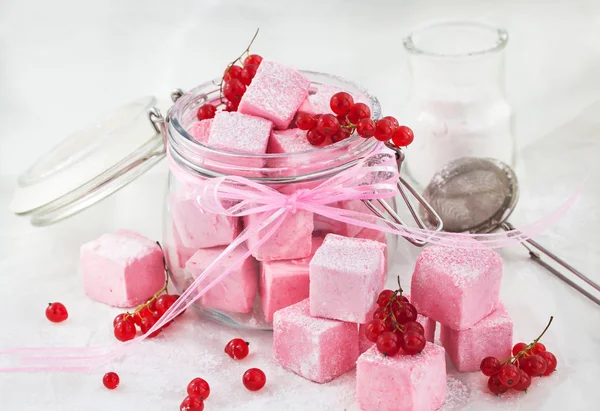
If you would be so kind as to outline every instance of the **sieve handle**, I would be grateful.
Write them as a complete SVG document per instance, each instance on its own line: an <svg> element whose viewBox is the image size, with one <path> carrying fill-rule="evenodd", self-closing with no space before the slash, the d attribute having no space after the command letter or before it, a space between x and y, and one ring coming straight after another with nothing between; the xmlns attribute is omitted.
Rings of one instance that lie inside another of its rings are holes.
<svg viewBox="0 0 600 411"><path fill-rule="evenodd" d="M551 266L541 258L539 253L533 250L523 243L522 244L529 252L530 257L536 262L588 298L596 304L600 305L600 299L589 292ZM525 241L553 260L585 282L596 290L600 292L600 285L592 280L550 251L538 243L530 239ZM502 228L508 231L513 230L514 226L507 222L502 224Z"/></svg>

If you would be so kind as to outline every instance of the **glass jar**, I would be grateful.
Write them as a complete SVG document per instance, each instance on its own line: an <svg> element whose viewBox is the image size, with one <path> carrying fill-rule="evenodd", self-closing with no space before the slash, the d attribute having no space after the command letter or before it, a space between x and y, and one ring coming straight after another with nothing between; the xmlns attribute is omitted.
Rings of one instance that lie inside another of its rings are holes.
<svg viewBox="0 0 600 411"><path fill-rule="evenodd" d="M409 55L409 66L412 78L412 86L403 119L414 131L416 138L407 151L407 168L411 177L423 188L427 185L436 171L451 161L461 157L492 157L514 166L514 144L512 110L506 98L504 88L504 50L509 37L505 30L473 22L446 22L431 25L418 29L404 39L404 46Z"/></svg>
<svg viewBox="0 0 600 411"><path fill-rule="evenodd" d="M194 139L189 131L198 123L196 115L199 106L217 99L219 95L218 80L203 84L178 99L169 112L167 152L170 167L169 186L165 204L163 242L172 281L178 291L183 292L212 260L226 247L244 226L243 220L208 213L201 209L195 199L195 189L203 179L224 175L242 176L276 189L283 193L290 194L301 188L315 187L324 179L329 178L371 152L380 144L374 139L363 139L355 135L336 144L299 153L251 155L214 149ZM272 326L263 311L260 291L262 283L260 262L252 261L244 264L244 273L232 274L195 302L196 306L208 317L232 326L263 329L268 329ZM342 223L310 215L310 223L298 216L298 231L307 230L306 226L314 223L314 228L306 232L317 239L330 231L375 239L387 243L391 256L398 239L392 236L387 239L381 232L355 227L344 227ZM321 73L302 72L314 85L323 84L337 86L370 102L373 118L379 118L381 111L377 99L369 95L364 89L342 79ZM308 297L308 281L295 291L304 299ZM362 202L357 200L343 207L367 208ZM299 257L288 262L306 266L308 262ZM203 232L201 238L195 238L195 233Z"/></svg>

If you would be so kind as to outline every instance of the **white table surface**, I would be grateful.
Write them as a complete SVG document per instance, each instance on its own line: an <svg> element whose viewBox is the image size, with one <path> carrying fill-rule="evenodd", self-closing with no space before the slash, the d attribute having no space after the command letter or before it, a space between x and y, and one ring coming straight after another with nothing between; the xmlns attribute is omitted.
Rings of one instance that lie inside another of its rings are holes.
<svg viewBox="0 0 600 411"><path fill-rule="evenodd" d="M431 1L180 1L119 1L89 2L57 0L51 2L6 0L0 2L0 270L2 274L0 347L100 345L113 342L111 320L120 311L91 301L84 296L78 271L78 246L106 232L127 227L159 240L166 169L165 163L101 204L53 227L37 228L7 211L17 177L34 159L101 112L145 94L167 96L173 87L187 88L219 74L227 62L243 49L256 27L262 28L254 50L264 56L305 68L333 72L363 84L380 98L387 113L400 109L409 81L400 40L412 26L440 18L480 18L507 27L510 34L507 75L509 96L517 114L516 132L521 155L517 170L522 185L521 200L512 222L518 226L553 210L572 193L590 170L592 175L572 210L538 239L599 282L600 173L596 164L600 149L600 42L600 7L594 1L543 2ZM132 354L91 373L0 374L0 410L175 410L184 397L186 383L196 375L207 379L213 388L205 410L355 410L353 371L326 385L313 384L277 367L270 358L271 333L232 330L206 321L191 312L153 341L144 342ZM497 398L482 391L486 379L478 373L458 374L449 365L449 395L444 410L597 410L600 406L597 377L600 373L600 310L531 261L520 246L501 251L506 267L501 295L515 322L515 339L533 339L553 314L556 321L543 340L559 359L558 371L549 378L537 379L528 393ZM250 358L234 364L222 351L225 342L238 335L252 342ZM249 393L241 384L242 371L255 365L266 371L268 382L263 392ZM418 251L402 242L397 254L398 266L392 271L407 282ZM51 325L43 316L47 301L65 302L71 316L65 324ZM100 379L107 370L117 370L123 382L115 392L104 389Z"/></svg>

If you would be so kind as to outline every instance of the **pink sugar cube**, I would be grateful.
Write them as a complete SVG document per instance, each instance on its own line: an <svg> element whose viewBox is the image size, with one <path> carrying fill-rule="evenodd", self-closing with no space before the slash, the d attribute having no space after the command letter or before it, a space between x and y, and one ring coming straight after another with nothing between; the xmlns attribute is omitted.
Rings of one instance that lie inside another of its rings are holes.
<svg viewBox="0 0 600 411"><path fill-rule="evenodd" d="M200 298L201 303L208 308L240 313L246 313L251 312L258 286L258 264L252 257L248 257L236 268L228 274L218 283ZM207 267L224 251L226 247L216 247L198 250L186 263L186 269L196 280ZM245 254L239 247L229 253L218 266L212 275L201 283L207 285L235 262Z"/></svg>
<svg viewBox="0 0 600 411"><path fill-rule="evenodd" d="M238 112L264 118L272 121L277 129L286 129L292 120L298 108L307 96L311 82L295 69L275 62L263 60L260 65L252 82L248 87L239 104Z"/></svg>
<svg viewBox="0 0 600 411"><path fill-rule="evenodd" d="M157 243L136 233L120 230L119 232L105 234L98 238L83 245L80 251L80 258L84 291L89 298L108 305L118 307L133 307L145 301L165 285L165 275L163 261L163 253Z"/></svg>
<svg viewBox="0 0 600 411"><path fill-rule="evenodd" d="M313 213L302 210L297 210L296 213L288 213L288 215L277 231L264 243L259 248L253 252L253 256L260 261L285 260L303 258L307 257L311 255L313 222ZM252 236L248 239L248 246L253 247L265 234L271 227L267 227L256 235ZM261 218L259 214L255 214L244 217L244 221L247 228L251 224L258 222Z"/></svg>
<svg viewBox="0 0 600 411"><path fill-rule="evenodd" d="M420 313L456 330L461 330L470 328L493 311L498 303L502 272L502 260L498 253L490 249L479 248L475 249L453 249L446 247L432 246L424 249L418 257L411 284L412 302Z"/></svg>
<svg viewBox="0 0 600 411"><path fill-rule="evenodd" d="M388 251L387 244L387 240L384 232L373 229L365 228L355 235L355 238L362 238L377 241L387 246L384 250L384 256L385 262L386 272L387 274Z"/></svg>
<svg viewBox="0 0 600 411"><path fill-rule="evenodd" d="M446 326L441 327L440 340L458 370L462 372L479 371L482 359L488 356L493 356L500 359L511 357L513 330L513 321L501 301L496 310L470 328L459 331L454 330Z"/></svg>
<svg viewBox="0 0 600 411"><path fill-rule="evenodd" d="M362 200L350 200L346 201L342 201L339 203L339 207L346 210L363 213L368 215L364 216L352 217L358 220L368 222L372 224L376 224L376 221L372 212L364 203ZM351 224L346 224L346 235L350 237L355 237L365 228L357 225Z"/></svg>
<svg viewBox="0 0 600 411"><path fill-rule="evenodd" d="M417 317L417 321L424 327L425 331L425 335L426 341L434 343L435 334L437 323L433 320L419 313ZM403 296L407 298L410 301L412 301L410 295L411 294L403 293Z"/></svg>
<svg viewBox="0 0 600 411"><path fill-rule="evenodd" d="M193 198L181 195L172 197L171 206L173 221L182 244L184 247L194 249L211 247L230 244L232 240L236 238L240 231L240 220L234 217L211 213L202 211Z"/></svg>
<svg viewBox="0 0 600 411"><path fill-rule="evenodd" d="M362 411L433 411L439 409L445 401L446 395L446 372L445 353L443 348L428 342L423 351L416 355L406 355L401 353L395 356L385 356L378 352L377 347L372 347L358 358L356 378L357 383L356 396L358 403Z"/></svg>
<svg viewBox="0 0 600 411"><path fill-rule="evenodd" d="M343 222L325 217L315 213L314 218L314 228L315 232L319 235L323 235L331 233L346 236L347 232L347 224ZM339 205L336 203L334 204L328 204L332 207L336 207Z"/></svg>
<svg viewBox="0 0 600 411"><path fill-rule="evenodd" d="M205 144L208 142L210 131L213 121L213 119L205 119L193 125L189 132L192 137L199 142Z"/></svg>
<svg viewBox="0 0 600 411"><path fill-rule="evenodd" d="M273 356L275 361L285 368L313 382L322 383L328 382L354 368L359 354L358 347L358 328L356 324L348 323L327 319L310 317L309 300L304 300L296 304L275 312L273 326Z"/></svg>
<svg viewBox="0 0 600 411"><path fill-rule="evenodd" d="M325 238L322 246L318 249L309 265L310 277L310 303L311 315L357 323L365 323L368 319L368 315L384 285L386 277L384 263L384 253L385 245L375 241L365 239L349 238L329 233Z"/></svg>
<svg viewBox="0 0 600 411"><path fill-rule="evenodd" d="M320 114L333 113L330 106L331 97L335 94L344 90L338 87L327 85L319 85L316 89L314 93L309 95L302 103L298 110L300 112L305 112L311 114ZM366 99L358 95L353 95L351 94L354 99L355 103L361 102L370 106L370 102Z"/></svg>
<svg viewBox="0 0 600 411"><path fill-rule="evenodd" d="M315 149L315 147L322 147L332 143L330 140L318 146L312 145L306 138L307 131L297 128L284 130L273 130L270 137L267 152L275 154L288 153L296 153Z"/></svg>
<svg viewBox="0 0 600 411"><path fill-rule="evenodd" d="M181 268L184 268L186 263L192 256L197 250L197 248L189 248L184 246L182 242L181 238L174 223L172 226L173 242L173 246L177 260L176 265Z"/></svg>
<svg viewBox="0 0 600 411"><path fill-rule="evenodd" d="M259 291L262 306L266 321L270 323L273 319L274 312L299 302L309 297L309 263L313 255L323 242L323 238L317 237L312 238L312 246L311 255L302 259L271 261L266 261L261 264L261 273Z"/></svg>
<svg viewBox="0 0 600 411"><path fill-rule="evenodd" d="M250 115L243 114L239 112L232 112L218 111L215 116L210 131L207 144L212 147L228 151L255 154L264 154L266 151L272 127L272 123L268 120ZM260 161L262 165L262 159L256 159Z"/></svg>

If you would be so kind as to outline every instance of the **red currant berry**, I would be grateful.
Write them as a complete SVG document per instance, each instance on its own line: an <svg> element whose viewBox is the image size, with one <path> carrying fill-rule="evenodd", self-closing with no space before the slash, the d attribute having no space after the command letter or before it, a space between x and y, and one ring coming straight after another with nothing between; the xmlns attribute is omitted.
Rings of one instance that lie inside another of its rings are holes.
<svg viewBox="0 0 600 411"><path fill-rule="evenodd" d="M378 337L386 331L386 326L384 322L380 320L371 320L366 324L365 329L365 336L369 341L373 342L377 342Z"/></svg>
<svg viewBox="0 0 600 411"><path fill-rule="evenodd" d="M239 102L226 101L225 106L225 111L229 112L233 112L237 111L239 104Z"/></svg>
<svg viewBox="0 0 600 411"><path fill-rule="evenodd" d="M214 117L216 113L216 108L214 105L210 104L204 104L198 109L197 116L198 120L202 121L202 120L214 118Z"/></svg>
<svg viewBox="0 0 600 411"><path fill-rule="evenodd" d="M400 304L398 309L394 311L397 323L404 324L410 321L416 321L418 313L416 309L411 303L405 303L401 305Z"/></svg>
<svg viewBox="0 0 600 411"><path fill-rule="evenodd" d="M497 358L493 357L490 356L483 359L480 366L480 369L485 376L489 376L496 375L499 371L501 367L501 363L500 362Z"/></svg>
<svg viewBox="0 0 600 411"><path fill-rule="evenodd" d="M410 303L408 299L406 297L402 296L397 296L398 301L402 304Z"/></svg>
<svg viewBox="0 0 600 411"><path fill-rule="evenodd" d="M241 74L242 70L242 67L234 65L227 68L224 73L223 80L224 81L226 82L231 80L232 79L240 79Z"/></svg>
<svg viewBox="0 0 600 411"><path fill-rule="evenodd" d="M414 135L412 130L405 126L398 126L394 131L392 135L392 142L395 146L400 147L405 147L411 144L414 139Z"/></svg>
<svg viewBox="0 0 600 411"><path fill-rule="evenodd" d="M351 129L346 128L342 128L340 127L337 133L330 137L334 143L336 143L345 139L349 137L352 133Z"/></svg>
<svg viewBox="0 0 600 411"><path fill-rule="evenodd" d="M113 327L115 327L118 322L121 321L126 321L131 322L134 326L135 324L133 318L130 314L126 313L122 313L122 314L117 315L113 321Z"/></svg>
<svg viewBox="0 0 600 411"><path fill-rule="evenodd" d="M380 307L376 309L373 314L373 319L377 319L383 321L385 320L388 314L388 313L384 307Z"/></svg>
<svg viewBox="0 0 600 411"><path fill-rule="evenodd" d="M511 364L504 364L500 369L497 375L501 383L505 386L509 388L513 387L515 385L519 382L520 375L519 374L519 369L515 365Z"/></svg>
<svg viewBox="0 0 600 411"><path fill-rule="evenodd" d="M180 411L204 411L204 403L201 397L193 395L188 395L183 401L180 406Z"/></svg>
<svg viewBox="0 0 600 411"><path fill-rule="evenodd" d="M153 314L147 307L143 307L141 310L134 314L133 313L133 318L134 322L137 326L141 327L142 321L145 317L153 316Z"/></svg>
<svg viewBox="0 0 600 411"><path fill-rule="evenodd" d="M488 389L494 394L499 395L504 393L508 391L510 389L509 388L502 384L499 379L498 374L491 375L488 381Z"/></svg>
<svg viewBox="0 0 600 411"><path fill-rule="evenodd" d="M425 334L425 330L424 328L419 322L415 321L410 321L404 324L404 331L408 331L412 330L424 335Z"/></svg>
<svg viewBox="0 0 600 411"><path fill-rule="evenodd" d="M522 361L521 368L528 374L533 377L537 377L541 376L546 372L547 368L547 364L545 360L539 355L536 354L526 358Z"/></svg>
<svg viewBox="0 0 600 411"><path fill-rule="evenodd" d="M350 107L354 104L354 99L349 93L345 92L338 92L331 97L330 102L330 107L333 112L338 115L346 115L350 111Z"/></svg>
<svg viewBox="0 0 600 411"><path fill-rule="evenodd" d="M246 65L242 70L240 75L240 79L244 85L249 86L255 76L258 69L258 65L250 64L251 65Z"/></svg>
<svg viewBox="0 0 600 411"><path fill-rule="evenodd" d="M359 121L356 128L357 132L361 137L366 138L370 138L374 136L375 134L376 129L376 125L374 121L372 119L368 118L364 118Z"/></svg>
<svg viewBox="0 0 600 411"><path fill-rule="evenodd" d="M532 383L531 377L524 371L520 369L519 370L519 382L512 387L514 390L521 391L526 391L531 385L531 381Z"/></svg>
<svg viewBox="0 0 600 411"><path fill-rule="evenodd" d="M244 63L243 61L244 66L251 65L260 65L263 59L260 55L254 54L252 54L250 55L244 59Z"/></svg>
<svg viewBox="0 0 600 411"><path fill-rule="evenodd" d="M544 344L538 342L537 344L536 342L531 350L532 355L533 354L538 354L546 351L546 348Z"/></svg>
<svg viewBox="0 0 600 411"><path fill-rule="evenodd" d="M515 356L525 349L527 345L528 344L522 343L524 342L520 342L514 345L512 350L513 356Z"/></svg>
<svg viewBox="0 0 600 411"><path fill-rule="evenodd" d="M195 378L187 385L187 392L190 396L194 395L199 397L203 400L205 400L209 397L210 391L210 387L208 383L204 379L200 378Z"/></svg>
<svg viewBox="0 0 600 411"><path fill-rule="evenodd" d="M387 289L382 291L381 291L378 297L377 302L378 306L383 308L386 307L395 295L394 291Z"/></svg>
<svg viewBox="0 0 600 411"><path fill-rule="evenodd" d="M543 376L547 376L554 372L556 368L557 364L557 360L556 358L551 352L547 351L544 351L537 354L541 357L546 361L547 366L546 370L543 374Z"/></svg>
<svg viewBox="0 0 600 411"><path fill-rule="evenodd" d="M246 86L242 82L241 80L237 79L232 79L227 81L223 87L223 95L229 100L233 102L239 102L246 90Z"/></svg>
<svg viewBox="0 0 600 411"><path fill-rule="evenodd" d="M358 124L359 121L364 118L368 118L371 116L371 112L369 108L366 104L362 103L354 103L351 107L347 115L349 121L353 124Z"/></svg>
<svg viewBox="0 0 600 411"><path fill-rule="evenodd" d="M146 334L156 323L159 318L158 316L152 315L153 316L148 316L143 318L141 325L141 330L143 334ZM162 330L160 327L159 329L157 329L147 336L149 338L153 338L157 336Z"/></svg>
<svg viewBox="0 0 600 411"><path fill-rule="evenodd" d="M160 316L162 316L177 300L179 296L178 295L164 294L159 296L156 302L156 313Z"/></svg>
<svg viewBox="0 0 600 411"><path fill-rule="evenodd" d="M310 144L317 146L325 142L326 136L321 134L317 132L316 128L311 128L307 133L307 140L308 140Z"/></svg>
<svg viewBox="0 0 600 411"><path fill-rule="evenodd" d="M332 136L336 134L340 128L339 122L335 116L331 114L323 114L317 122L316 129L319 134L326 136Z"/></svg>
<svg viewBox="0 0 600 411"><path fill-rule="evenodd" d="M426 340L424 335L416 331L412 330L408 330L403 333L400 342L401 347L406 354L410 355L414 355L421 352L425 348Z"/></svg>
<svg viewBox="0 0 600 411"><path fill-rule="evenodd" d="M315 117L312 115L307 113L301 112L299 112L296 117L296 124L299 129L304 130L309 130L316 126L317 121Z"/></svg>
<svg viewBox="0 0 600 411"><path fill-rule="evenodd" d="M114 335L118 340L123 342L131 340L136 337L136 330L135 325L128 321L119 321L114 327Z"/></svg>
<svg viewBox="0 0 600 411"><path fill-rule="evenodd" d="M398 337L392 332L384 332L378 337L376 342L377 348L379 352L386 356L393 356L397 354L400 348L400 345L398 341Z"/></svg>
<svg viewBox="0 0 600 411"><path fill-rule="evenodd" d="M374 135L377 140L381 141L385 141L390 140L394 132L393 124L390 120L382 119L376 122L375 134Z"/></svg>
<svg viewBox="0 0 600 411"><path fill-rule="evenodd" d="M344 126L348 128L350 128L352 127L352 123L349 122L346 115L337 115L336 118L337 118L340 125L340 126Z"/></svg>
<svg viewBox="0 0 600 411"><path fill-rule="evenodd" d="M397 119L395 117L391 116L385 116L387 117L383 117L382 120L387 120L391 122L395 130L398 126L399 128L399 123Z"/></svg>
<svg viewBox="0 0 600 411"><path fill-rule="evenodd" d="M145 303L150 311L153 313L156 311L156 299L152 298Z"/></svg>
<svg viewBox="0 0 600 411"><path fill-rule="evenodd" d="M119 376L114 372L107 372L103 377L103 384L107 389L114 390L118 385L120 381Z"/></svg>
<svg viewBox="0 0 600 411"><path fill-rule="evenodd" d="M248 390L253 391L257 391L263 388L266 382L266 376L262 370L256 368L252 368L247 370L243 375L242 381L244 385Z"/></svg>
<svg viewBox="0 0 600 411"><path fill-rule="evenodd" d="M68 317L68 313L66 307L62 303L58 302L49 303L46 309L45 314L48 320L52 322L57 323L65 321Z"/></svg>
<svg viewBox="0 0 600 411"><path fill-rule="evenodd" d="M225 347L225 351L232 359L239 360L243 359L247 357L249 353L249 343L239 338L237 338L230 341Z"/></svg>

